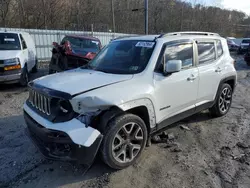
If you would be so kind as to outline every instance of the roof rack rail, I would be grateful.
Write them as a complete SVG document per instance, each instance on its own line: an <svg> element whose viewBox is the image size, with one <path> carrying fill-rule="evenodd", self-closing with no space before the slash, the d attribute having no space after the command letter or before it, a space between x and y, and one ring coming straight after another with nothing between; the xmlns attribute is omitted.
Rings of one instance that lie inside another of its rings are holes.
<svg viewBox="0 0 250 188"><path fill-rule="evenodd" d="M161 38L168 36L174 36L189 35L197 35L212 36L220 36L218 33L204 32L188 31L186 32L175 32L163 34L158 37Z"/></svg>
<svg viewBox="0 0 250 188"><path fill-rule="evenodd" d="M141 35L126 35L124 36L120 36L113 39L110 40L112 41L117 40L125 38L136 37Z"/></svg>

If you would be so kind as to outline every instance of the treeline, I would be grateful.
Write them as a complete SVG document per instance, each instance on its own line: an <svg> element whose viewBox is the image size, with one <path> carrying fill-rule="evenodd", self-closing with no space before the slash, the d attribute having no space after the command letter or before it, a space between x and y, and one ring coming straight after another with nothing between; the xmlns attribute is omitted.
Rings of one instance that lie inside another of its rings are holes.
<svg viewBox="0 0 250 188"><path fill-rule="evenodd" d="M26 28L49 29L80 30L89 30L94 29L94 31L113 31L112 21L111 0L0 0L0 27L11 27ZM204 31L217 32L225 36L235 36L239 37L243 36L250 35L250 17L243 12L227 10L216 7L208 7L198 3L200 0L195 0L194 4L176 0L149 0L149 33L159 33L177 31L197 30ZM115 32L130 33L144 33L144 0L113 0L114 4L115 28Z"/></svg>

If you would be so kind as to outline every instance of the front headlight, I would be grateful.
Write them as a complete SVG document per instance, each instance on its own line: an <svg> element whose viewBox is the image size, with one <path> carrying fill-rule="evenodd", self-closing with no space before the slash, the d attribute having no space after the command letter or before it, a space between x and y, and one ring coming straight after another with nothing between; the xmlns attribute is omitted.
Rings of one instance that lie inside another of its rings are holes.
<svg viewBox="0 0 250 188"><path fill-rule="evenodd" d="M58 99L52 99L51 102L52 109L52 114L56 115L55 116L54 122L56 123L61 122L65 122L71 120L74 116L75 114L73 110L70 102L66 100Z"/></svg>
<svg viewBox="0 0 250 188"><path fill-rule="evenodd" d="M4 60L4 64L7 65L16 65L20 63L19 58L14 58L10 59Z"/></svg>

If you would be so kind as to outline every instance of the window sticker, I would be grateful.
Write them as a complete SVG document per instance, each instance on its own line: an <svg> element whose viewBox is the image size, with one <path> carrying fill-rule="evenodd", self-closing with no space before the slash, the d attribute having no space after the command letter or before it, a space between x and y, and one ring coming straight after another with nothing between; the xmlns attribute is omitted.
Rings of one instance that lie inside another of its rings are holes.
<svg viewBox="0 0 250 188"><path fill-rule="evenodd" d="M152 48L154 46L155 42L139 42L134 46L139 47Z"/></svg>
<svg viewBox="0 0 250 188"><path fill-rule="evenodd" d="M15 39L13 38L4 38L4 41L9 42L15 42Z"/></svg>

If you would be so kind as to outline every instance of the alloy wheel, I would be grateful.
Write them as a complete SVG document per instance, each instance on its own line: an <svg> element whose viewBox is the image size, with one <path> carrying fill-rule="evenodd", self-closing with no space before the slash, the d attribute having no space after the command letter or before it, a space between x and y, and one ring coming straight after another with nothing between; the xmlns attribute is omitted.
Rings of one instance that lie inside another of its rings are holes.
<svg viewBox="0 0 250 188"><path fill-rule="evenodd" d="M232 93L231 89L227 88L224 88L221 93L219 100L219 108L222 113L226 113L229 109L231 104L232 98Z"/></svg>
<svg viewBox="0 0 250 188"><path fill-rule="evenodd" d="M134 158L138 155L140 151L143 146L144 137L142 129L137 123L132 122L124 125L116 134L113 140L112 145L112 154L115 160L120 163L127 163L133 161Z"/></svg>

